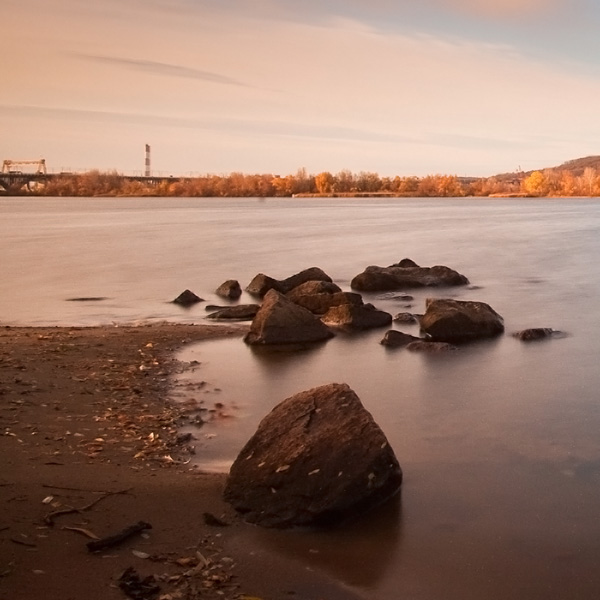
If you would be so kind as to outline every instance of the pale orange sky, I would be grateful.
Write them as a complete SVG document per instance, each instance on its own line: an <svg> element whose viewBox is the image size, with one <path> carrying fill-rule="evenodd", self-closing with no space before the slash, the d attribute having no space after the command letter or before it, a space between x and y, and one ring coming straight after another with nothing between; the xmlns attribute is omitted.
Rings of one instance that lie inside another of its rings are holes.
<svg viewBox="0 0 600 600"><path fill-rule="evenodd" d="M262 0L239 2L228 0L104 0L96 4L79 0L3 0L4 27L0 42L3 78L0 93L1 159L45 158L51 170L114 169L129 173L143 170L144 143L151 144L153 172L164 174L250 172L291 173L304 166L309 171L376 171L383 175L443 173L477 175L557 165L568 159L600 153L600 124L597 118L600 78L599 9L592 0L426 0L320 1Z"/></svg>

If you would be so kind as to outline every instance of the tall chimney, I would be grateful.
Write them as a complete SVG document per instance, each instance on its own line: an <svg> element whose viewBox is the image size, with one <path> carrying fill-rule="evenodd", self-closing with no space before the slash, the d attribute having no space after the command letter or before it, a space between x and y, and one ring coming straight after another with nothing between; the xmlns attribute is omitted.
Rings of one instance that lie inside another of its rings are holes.
<svg viewBox="0 0 600 600"><path fill-rule="evenodd" d="M146 144L145 147L145 174L146 178L151 176L150 161L150 145Z"/></svg>

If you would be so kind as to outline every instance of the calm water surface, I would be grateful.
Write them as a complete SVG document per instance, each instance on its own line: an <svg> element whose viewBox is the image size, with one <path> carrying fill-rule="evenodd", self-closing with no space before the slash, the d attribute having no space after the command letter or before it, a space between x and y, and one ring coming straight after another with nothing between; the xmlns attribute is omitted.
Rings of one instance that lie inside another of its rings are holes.
<svg viewBox="0 0 600 600"><path fill-rule="evenodd" d="M487 302L506 319L507 336L468 346L452 354L427 356L381 347L382 330L337 338L304 353L255 351L238 339L200 343L181 352L180 359L202 363L182 376L176 392L211 405L219 401L230 416L197 430L198 455L206 469L225 470L268 410L289 395L325 382L348 382L388 436L406 475L401 498L353 526L329 534L274 532L251 528L243 535L327 573L370 599L385 600L597 598L600 593L600 381L598 332L600 324L600 202L592 200L396 200L30 199L0 198L0 324L87 325L162 321L205 322L203 304L186 311L168 302L188 287L209 302L223 304L212 292L224 279L237 278L244 287L258 271L280 279L309 266L320 266L346 290L352 277L370 264L387 265L408 256L422 265L445 264L468 276L470 288L413 292L412 307L374 294L364 298L391 312L423 312L425 298L434 294ZM554 327L570 334L564 339L523 345L508 334L526 327ZM106 298L89 302L68 301L82 296ZM417 335L416 326L397 327Z"/></svg>

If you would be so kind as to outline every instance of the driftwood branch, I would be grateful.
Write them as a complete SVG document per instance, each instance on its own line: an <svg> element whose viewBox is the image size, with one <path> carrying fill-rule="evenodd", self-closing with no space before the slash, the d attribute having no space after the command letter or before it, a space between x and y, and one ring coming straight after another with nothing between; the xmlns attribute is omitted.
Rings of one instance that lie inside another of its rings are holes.
<svg viewBox="0 0 600 600"><path fill-rule="evenodd" d="M79 513L89 510L102 500L110 496L120 494L124 494L129 492L131 488L113 492L107 492L90 503L80 508L72 507L57 510L47 514L44 518L45 523L50 526L54 526L54 519L59 516L68 514Z"/></svg>
<svg viewBox="0 0 600 600"><path fill-rule="evenodd" d="M119 544L135 534L152 528L151 524L141 521L133 525L132 525L113 535L89 542L86 545L89 551L92 552L105 549Z"/></svg>

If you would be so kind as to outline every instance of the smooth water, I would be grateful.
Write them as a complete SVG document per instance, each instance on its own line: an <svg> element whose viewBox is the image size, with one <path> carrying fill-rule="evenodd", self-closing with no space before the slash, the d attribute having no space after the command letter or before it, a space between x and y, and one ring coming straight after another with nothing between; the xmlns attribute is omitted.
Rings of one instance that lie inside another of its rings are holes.
<svg viewBox="0 0 600 600"><path fill-rule="evenodd" d="M426 355L387 349L378 344L385 330L339 336L306 352L264 352L247 347L239 338L203 342L181 352L180 359L202 363L181 376L177 392L228 414L197 430L198 457L205 468L224 471L263 416L277 403L295 392L333 381L349 383L384 430L405 472L402 498L342 531L326 533L274 532L253 528L244 535L328 573L373 600L596 598L600 592L600 477L599 344L595 334L600 326L600 202L594 200L450 199L225 200L221 199L0 199L0 324L85 325L162 321L205 322L204 304L185 310L169 302L187 287L211 303L224 304L212 292L224 279L238 279L243 288L258 271L280 279L309 266L319 266L346 290L352 277L370 264L387 265L408 256L422 265L446 264L469 277L471 287L412 291L411 306L373 294L364 298L389 312L423 312L426 297L435 295L487 302L505 318L506 336L470 345L450 354ZM509 335L525 327L551 327L568 333L566 338L526 344ZM106 300L74 302L70 298L102 297ZM395 326L417 336L417 326Z"/></svg>

